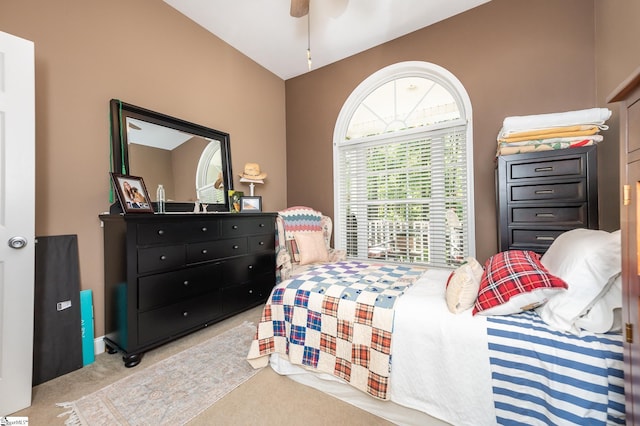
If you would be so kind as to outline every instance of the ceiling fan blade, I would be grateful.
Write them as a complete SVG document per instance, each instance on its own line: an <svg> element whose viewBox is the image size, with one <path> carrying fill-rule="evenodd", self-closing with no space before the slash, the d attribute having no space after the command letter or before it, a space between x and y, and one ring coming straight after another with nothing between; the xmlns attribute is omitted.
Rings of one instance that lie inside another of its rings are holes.
<svg viewBox="0 0 640 426"><path fill-rule="evenodd" d="M309 10L309 0L291 0L290 15L297 18L302 17L308 14Z"/></svg>

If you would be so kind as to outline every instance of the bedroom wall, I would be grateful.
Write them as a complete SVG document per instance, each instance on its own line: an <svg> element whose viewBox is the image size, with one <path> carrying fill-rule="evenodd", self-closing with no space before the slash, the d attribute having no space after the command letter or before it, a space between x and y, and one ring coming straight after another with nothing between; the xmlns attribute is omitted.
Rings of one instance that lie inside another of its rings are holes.
<svg viewBox="0 0 640 426"><path fill-rule="evenodd" d="M602 227L610 231L620 228L621 184L619 174L611 172L619 169L619 107L618 103L606 104L606 100L618 85L640 66L640 50L637 45L640 38L640 27L637 22L640 17L640 2L636 0L595 0L595 19L596 49L595 56L597 101L599 105L605 105L612 110L613 114L609 122L610 128L607 132L610 142L601 153L602 160L599 165L600 186L607 189L600 192L601 219Z"/></svg>
<svg viewBox="0 0 640 426"><path fill-rule="evenodd" d="M428 61L444 67L454 74L466 88L471 98L474 118L474 164L477 256L482 262L497 251L497 237L494 178L496 136L505 116L556 112L601 106L596 104L594 18L593 1L575 0L560 1L554 0L495 0L429 27L286 82L288 195L288 205L303 204L333 214L332 140L335 123L343 103L360 82L379 69L396 62L412 60ZM603 173L618 173L606 168Z"/></svg>
<svg viewBox="0 0 640 426"><path fill-rule="evenodd" d="M96 336L104 335L102 231L98 215L109 208L109 100L113 98L230 133L236 189L243 188L238 176L246 162L258 162L270 176L257 192L264 197L264 209L273 211L286 207L285 128L284 82L182 15L160 0L131 1L127 0L92 1L80 0L1 0L0 5L0 30L35 41L36 87L36 236L77 234L79 243L81 283L83 289L92 289L94 293Z"/></svg>

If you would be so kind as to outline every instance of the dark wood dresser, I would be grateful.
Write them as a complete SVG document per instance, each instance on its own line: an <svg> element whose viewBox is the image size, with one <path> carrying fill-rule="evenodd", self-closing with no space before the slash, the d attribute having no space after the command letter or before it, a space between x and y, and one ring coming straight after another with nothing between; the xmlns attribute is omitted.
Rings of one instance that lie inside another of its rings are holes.
<svg viewBox="0 0 640 426"><path fill-rule="evenodd" d="M104 228L105 284L105 344L110 353L123 352L124 365L131 368L139 363L145 351L223 319L264 302L275 284L275 213L212 213L202 214L181 213L177 214L152 214L100 215Z"/></svg>
<svg viewBox="0 0 640 426"><path fill-rule="evenodd" d="M596 145L587 147L502 156L498 157L496 176L499 244L499 251L514 250L530 250L543 254L559 234L568 230L580 228L598 229L598 207L597 156Z"/></svg>

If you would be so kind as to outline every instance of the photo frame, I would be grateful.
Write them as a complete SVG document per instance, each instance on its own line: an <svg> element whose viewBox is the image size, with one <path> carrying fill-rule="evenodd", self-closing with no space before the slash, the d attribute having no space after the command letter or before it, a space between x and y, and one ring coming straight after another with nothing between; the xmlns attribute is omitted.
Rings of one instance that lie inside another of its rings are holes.
<svg viewBox="0 0 640 426"><path fill-rule="evenodd" d="M111 172L112 181L124 213L154 213L153 206L142 177L128 175L124 175Z"/></svg>
<svg viewBox="0 0 640 426"><path fill-rule="evenodd" d="M240 198L240 212L246 213L255 212L262 212L262 196L244 196Z"/></svg>
<svg viewBox="0 0 640 426"><path fill-rule="evenodd" d="M244 196L244 192L240 191L230 190L228 191L229 205L229 211L233 213L237 213L240 212L240 199Z"/></svg>

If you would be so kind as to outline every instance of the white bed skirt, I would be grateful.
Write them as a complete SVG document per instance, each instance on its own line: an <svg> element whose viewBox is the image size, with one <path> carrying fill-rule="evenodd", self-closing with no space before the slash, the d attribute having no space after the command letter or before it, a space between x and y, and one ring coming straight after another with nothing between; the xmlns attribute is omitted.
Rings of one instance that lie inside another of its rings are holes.
<svg viewBox="0 0 640 426"><path fill-rule="evenodd" d="M417 410L411 409L390 401L382 401L369 396L336 377L328 374L312 372L291 363L277 354L273 354L270 358L270 366L276 373L286 376L299 383L314 388L384 419L398 425L417 426L444 426L451 425Z"/></svg>

